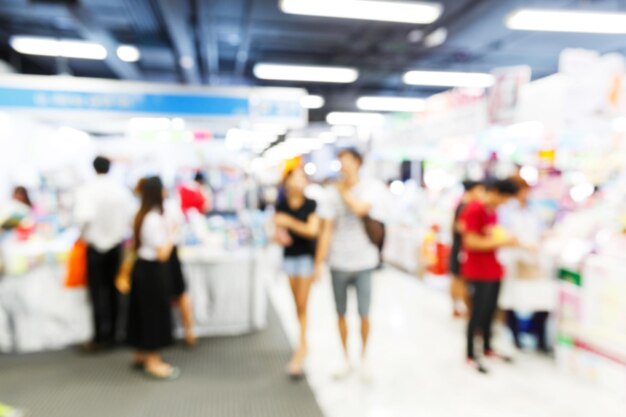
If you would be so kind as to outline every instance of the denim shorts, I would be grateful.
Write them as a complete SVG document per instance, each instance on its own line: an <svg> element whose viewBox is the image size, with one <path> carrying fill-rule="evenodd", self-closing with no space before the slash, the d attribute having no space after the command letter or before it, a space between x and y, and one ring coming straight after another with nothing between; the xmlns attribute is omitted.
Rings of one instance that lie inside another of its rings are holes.
<svg viewBox="0 0 626 417"><path fill-rule="evenodd" d="M302 256L285 257L283 261L282 269L289 277L308 278L312 277L314 270L314 261L313 256L309 255L300 255Z"/></svg>
<svg viewBox="0 0 626 417"><path fill-rule="evenodd" d="M356 290L358 305L358 309L360 317L367 317L369 314L371 300L372 270L356 271L352 272L335 270L331 270L332 282L337 312L340 317L345 316L347 311L347 297L348 287L354 286Z"/></svg>

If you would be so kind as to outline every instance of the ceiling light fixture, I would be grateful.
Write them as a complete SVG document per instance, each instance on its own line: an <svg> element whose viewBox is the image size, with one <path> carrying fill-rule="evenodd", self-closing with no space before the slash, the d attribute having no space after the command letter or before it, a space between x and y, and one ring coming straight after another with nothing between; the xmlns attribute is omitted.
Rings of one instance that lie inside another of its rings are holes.
<svg viewBox="0 0 626 417"><path fill-rule="evenodd" d="M309 82L332 83L351 83L357 80L359 73L356 69L350 68L313 66L309 66L282 64L260 63L255 65L253 71L255 76L260 79L267 80L298 81Z"/></svg>
<svg viewBox="0 0 626 417"><path fill-rule="evenodd" d="M322 96L314 95L308 95L303 97L302 97L300 101L301 106L306 109L318 109L322 108L325 104L325 100Z"/></svg>
<svg viewBox="0 0 626 417"><path fill-rule="evenodd" d="M352 0L281 0L280 5L282 11L289 14L337 18L367 20L414 24L429 24L440 18L444 8L438 3L396 1Z"/></svg>
<svg viewBox="0 0 626 417"><path fill-rule="evenodd" d="M417 112L425 110L426 104L424 100L417 98L395 97L377 97L375 96L371 97L365 96L359 98L356 102L357 109L371 111L396 112Z"/></svg>
<svg viewBox="0 0 626 417"><path fill-rule="evenodd" d="M523 9L515 12L508 16L506 23L507 27L514 30L537 31L584 33L615 34L626 34L626 13L609 13L574 11L544 10L535 9Z"/></svg>
<svg viewBox="0 0 626 417"><path fill-rule="evenodd" d="M141 57L141 53L137 47L130 45L120 45L117 49L116 53L119 59L125 62L135 62L139 61Z"/></svg>
<svg viewBox="0 0 626 417"><path fill-rule="evenodd" d="M494 82L494 78L491 74L481 73L451 72L433 71L422 71L417 70L413 71L409 71L404 75L403 80L405 84L413 85L426 86L451 87L461 87L484 88L492 86Z"/></svg>
<svg viewBox="0 0 626 417"><path fill-rule="evenodd" d="M376 126L384 123L384 116L379 113L355 112L332 112L327 115L326 120L329 125L355 126Z"/></svg>
<svg viewBox="0 0 626 417"><path fill-rule="evenodd" d="M95 60L104 60L107 56L107 50L101 44L78 40L58 39L42 37L20 36L19 35L10 37L10 45L16 51L23 54L45 56Z"/></svg>

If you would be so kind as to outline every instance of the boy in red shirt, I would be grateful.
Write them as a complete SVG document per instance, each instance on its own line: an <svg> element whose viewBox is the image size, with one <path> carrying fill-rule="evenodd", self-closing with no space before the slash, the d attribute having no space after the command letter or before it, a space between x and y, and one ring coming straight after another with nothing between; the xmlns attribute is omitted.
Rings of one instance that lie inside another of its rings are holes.
<svg viewBox="0 0 626 417"><path fill-rule="evenodd" d="M496 253L499 248L517 245L517 240L513 237L499 236L496 231L497 221L496 208L516 195L518 190L517 184L511 180L498 180L486 185L486 192L482 201L473 201L466 206L461 215L461 220L463 231L463 256L461 270L463 276L468 282L472 299L472 309L467 331L467 357L468 363L482 373L487 373L487 369L476 359L474 347L474 337L477 331L481 331L484 345L484 354L487 358L496 356L491 347L491 329L496 311L501 282L504 276L504 269L497 259Z"/></svg>

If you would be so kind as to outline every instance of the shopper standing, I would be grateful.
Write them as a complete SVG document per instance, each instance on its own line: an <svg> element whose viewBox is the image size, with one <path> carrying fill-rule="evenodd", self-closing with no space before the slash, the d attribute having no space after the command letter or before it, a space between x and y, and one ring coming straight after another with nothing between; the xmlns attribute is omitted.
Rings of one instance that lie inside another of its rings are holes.
<svg viewBox="0 0 626 417"><path fill-rule="evenodd" d="M169 267L170 287L172 294L174 306L180 311L184 332L184 338L185 344L189 347L194 347L197 343L197 338L194 329L194 324L193 311L190 297L187 293L187 286L185 280L181 262L178 253L178 247L182 239L182 228L185 221L185 217L181 209L180 203L174 198L169 197L164 200L164 214L171 236L172 241L174 245L168 263ZM135 190L141 199L142 192L142 188L146 181L146 178L142 178L137 185Z"/></svg>
<svg viewBox="0 0 626 417"><path fill-rule="evenodd" d="M498 249L509 246L514 246L518 243L516 237L508 236L497 229L497 220L496 209L517 194L518 187L513 180L495 180L487 185L483 201L474 201L468 204L461 215L461 221L463 225L463 241L464 257L461 269L462 274L469 283L472 307L467 330L467 363L482 373L487 373L487 369L477 357L475 352L474 339L478 331L482 333L484 357L501 357L493 351L491 344L491 336L493 320L496 312L501 282L504 276L504 269L498 260L496 254Z"/></svg>
<svg viewBox="0 0 626 417"><path fill-rule="evenodd" d="M182 239L182 228L184 221L184 215L177 201L168 198L164 203L164 213L171 235L173 247L169 260L169 269L171 281L171 288L174 304L180 312L184 331L184 336L185 344L189 347L196 346L197 340L194 330L194 321L191 300L187 292L187 288L178 251L179 245Z"/></svg>
<svg viewBox="0 0 626 417"><path fill-rule="evenodd" d="M308 183L308 179L302 167L297 167L286 174L283 184L284 194L278 203L274 220L276 227L285 229L288 233L287 241L283 242L284 250L283 270L288 276L295 302L300 328L299 344L295 351L287 369L290 376L297 378L303 375L303 364L307 351L306 331L307 327L307 310L309 294L313 280L316 239L319 233L320 221L316 214L317 203L306 197L304 191Z"/></svg>
<svg viewBox="0 0 626 417"><path fill-rule="evenodd" d="M465 312L469 312L470 308L469 297L466 283L461 274L461 268L460 257L462 249L462 224L459 220L460 215L468 203L475 201L480 200L484 191L484 185L480 182L469 180L463 182L464 193L461 200L455 209L452 227L452 244L450 256L450 272L452 276L450 291L453 307L453 318L462 317L464 312L458 308L462 304L465 308Z"/></svg>
<svg viewBox="0 0 626 417"><path fill-rule="evenodd" d="M521 178L517 180L520 188L516 199L505 205L499 210L499 214L506 229L519 240L521 246L503 251L500 257L506 267L506 276L503 281L499 307L505 311L507 324L512 334L515 346L519 349L523 348L520 337L519 318L520 314L530 316L531 332L537 339L537 348L540 352L549 354L550 350L546 335L546 325L549 314L556 306L555 288L550 276L542 266L542 257L539 250L546 227L539 212L530 205L530 186Z"/></svg>
<svg viewBox="0 0 626 417"><path fill-rule="evenodd" d="M369 240L364 221L368 217L380 217L377 207L384 195L384 184L360 179L360 169L363 163L362 155L356 149L345 149L338 154L341 165L340 178L337 184L329 188L325 199L321 202L318 214L322 220L322 225L316 258L316 277L320 276L321 267L328 257L337 312L339 332L344 353L345 362L335 377L342 378L347 376L352 372L348 351L348 331L346 319L348 288L353 286L356 290L361 321L362 359L361 375L365 380L369 379L368 371L365 362L370 326L369 315L372 285L372 271L378 267L380 260L379 248Z"/></svg>
<svg viewBox="0 0 626 417"><path fill-rule="evenodd" d="M94 336L92 341L85 345L85 351L91 351L112 346L116 343L118 307L118 295L114 284L121 262L123 240L129 235L135 203L131 191L107 176L112 163L106 158L98 156L93 163L97 176L79 190L76 196L75 217L81 230L82 238L88 243L87 260L88 285L93 311Z"/></svg>
<svg viewBox="0 0 626 417"><path fill-rule="evenodd" d="M206 192L205 186L206 182L205 175L199 171L194 176L193 181L185 183L179 187L180 202L182 211L186 214L191 210L194 210L201 214L209 212L212 208L210 199Z"/></svg>
<svg viewBox="0 0 626 417"><path fill-rule="evenodd" d="M137 260L132 271L132 275L127 333L128 343L136 349L134 361L135 366L144 368L147 374L158 379L176 379L180 374L180 370L164 362L158 351L174 343L171 307L171 283L169 263L173 248L172 231L169 227L164 211L164 190L161 180L157 177L151 177L144 181L141 188L141 206L134 220L134 241L137 252Z"/></svg>

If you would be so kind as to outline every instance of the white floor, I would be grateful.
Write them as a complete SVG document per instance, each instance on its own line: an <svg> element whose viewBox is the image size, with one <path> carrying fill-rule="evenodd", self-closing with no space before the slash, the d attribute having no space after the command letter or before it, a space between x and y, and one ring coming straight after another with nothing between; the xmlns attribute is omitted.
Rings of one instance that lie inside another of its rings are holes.
<svg viewBox="0 0 626 417"><path fill-rule="evenodd" d="M449 301L443 290L435 285L427 285L413 277L394 270L386 270L375 274L372 311L372 333L368 360L373 378L371 384L364 383L357 375L340 382L334 381L332 375L340 361L341 355L329 277L312 289L309 310L309 334L310 352L307 362L307 377L324 412L327 417L492 417L622 417L626 416L626 399L604 392L595 386L563 374L551 360L527 353L517 355L515 364L489 363L491 374L486 377L464 367L464 324L451 318ZM296 339L297 327L293 303L286 278L278 276L271 286L271 298L292 341ZM354 299L350 299L351 347L355 365L359 356L359 330Z"/></svg>

